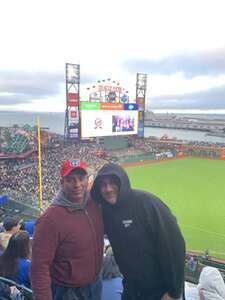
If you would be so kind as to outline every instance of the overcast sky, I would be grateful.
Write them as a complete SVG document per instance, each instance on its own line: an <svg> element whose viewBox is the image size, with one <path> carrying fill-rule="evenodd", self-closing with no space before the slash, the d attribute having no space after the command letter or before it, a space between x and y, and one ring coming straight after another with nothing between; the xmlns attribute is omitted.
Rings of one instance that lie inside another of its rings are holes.
<svg viewBox="0 0 225 300"><path fill-rule="evenodd" d="M225 40L224 36L225 20L224 16L225 6L225 0L145 0L122 1L92 0L85 0L79 1L71 0L41 0L37 1L31 0L0 1L0 110L55 111L65 111L65 62L80 64L81 74L81 97L84 101L87 96L87 87L91 87L99 80L110 78L119 82L125 89L129 90L130 98L134 99L136 72L148 73L147 107L156 111L199 111L225 113Z"/></svg>

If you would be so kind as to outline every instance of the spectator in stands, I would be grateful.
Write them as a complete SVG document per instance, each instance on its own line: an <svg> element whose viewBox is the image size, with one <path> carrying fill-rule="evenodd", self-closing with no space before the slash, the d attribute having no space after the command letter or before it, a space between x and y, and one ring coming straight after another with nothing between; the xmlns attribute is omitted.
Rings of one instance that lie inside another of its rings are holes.
<svg viewBox="0 0 225 300"><path fill-rule="evenodd" d="M3 226L5 228L5 232L1 232L0 235L0 251L3 252L6 248L8 244L9 240L12 235L20 230L22 220L16 216L8 216L4 219Z"/></svg>
<svg viewBox="0 0 225 300"><path fill-rule="evenodd" d="M207 266L203 268L199 278L199 284L195 287L190 287L189 288L188 283L185 288L185 292L186 300L224 300L225 298L225 284L221 274L220 273L216 268Z"/></svg>
<svg viewBox="0 0 225 300"><path fill-rule="evenodd" d="M14 281L19 284L23 285L30 288L29 269L30 271L30 245L29 234L25 231L19 231L11 236L7 247L3 253L0 258L0 276L5 277Z"/></svg>
<svg viewBox="0 0 225 300"><path fill-rule="evenodd" d="M61 169L61 189L51 205L39 219L36 224L33 242L31 273L32 286L35 300L51 299L58 300L74 299L81 300L101 300L101 295L102 284L100 276L100 271L102 266L103 250L103 225L100 207L91 199L87 190L88 182L88 176L85 163L80 160L73 160L63 162Z"/></svg>
<svg viewBox="0 0 225 300"><path fill-rule="evenodd" d="M188 267L190 271L192 274L193 276L196 271L198 266L198 260L196 259L192 256L191 256L188 261Z"/></svg>
<svg viewBox="0 0 225 300"><path fill-rule="evenodd" d="M19 290L14 286L9 286L6 284L2 282L0 282L0 299L15 299L14 297L19 294Z"/></svg>
<svg viewBox="0 0 225 300"><path fill-rule="evenodd" d="M103 282L103 287L102 300L119 300L121 299L122 287L122 276L119 269L117 264L116 264L114 256L112 251L111 246L108 246L104 259L102 272Z"/></svg>
<svg viewBox="0 0 225 300"><path fill-rule="evenodd" d="M108 237L114 253L116 261L124 278L122 300L157 300L161 299L166 300L181 299L184 285L185 243L175 218L170 211L168 207L155 196L149 193L137 190L131 188L128 176L121 166L114 164L106 164L99 171L95 180L91 191L93 199L102 204L105 231Z"/></svg>
<svg viewBox="0 0 225 300"><path fill-rule="evenodd" d="M205 259L209 259L209 253L207 249L206 249L202 257Z"/></svg>

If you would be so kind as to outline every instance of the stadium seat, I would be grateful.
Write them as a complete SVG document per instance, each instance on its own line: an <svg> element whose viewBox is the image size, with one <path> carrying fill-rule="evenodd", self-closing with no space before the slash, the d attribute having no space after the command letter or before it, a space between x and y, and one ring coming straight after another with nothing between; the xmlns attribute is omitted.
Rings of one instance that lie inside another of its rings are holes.
<svg viewBox="0 0 225 300"><path fill-rule="evenodd" d="M17 299L20 300L32 300L33 298L32 294L32 290L28 288L25 287L25 286L18 284L15 282L4 277L0 277L0 281L10 286L16 286L16 287L20 292L21 293L20 298ZM5 298L0 298L0 299L4 299Z"/></svg>

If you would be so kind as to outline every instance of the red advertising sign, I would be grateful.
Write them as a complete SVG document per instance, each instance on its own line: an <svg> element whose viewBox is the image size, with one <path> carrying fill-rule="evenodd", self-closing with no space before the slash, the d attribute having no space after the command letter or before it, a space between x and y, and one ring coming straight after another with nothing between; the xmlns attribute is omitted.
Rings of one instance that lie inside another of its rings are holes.
<svg viewBox="0 0 225 300"><path fill-rule="evenodd" d="M79 94L77 93L68 93L67 96L68 100L78 100L79 98Z"/></svg>
<svg viewBox="0 0 225 300"><path fill-rule="evenodd" d="M74 107L78 107L79 105L79 104L78 100L72 100L68 101L68 106Z"/></svg>

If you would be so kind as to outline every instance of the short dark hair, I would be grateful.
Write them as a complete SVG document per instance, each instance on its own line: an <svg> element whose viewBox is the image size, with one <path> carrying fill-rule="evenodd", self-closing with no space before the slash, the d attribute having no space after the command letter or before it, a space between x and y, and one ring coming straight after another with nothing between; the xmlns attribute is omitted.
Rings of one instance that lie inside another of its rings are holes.
<svg viewBox="0 0 225 300"><path fill-rule="evenodd" d="M22 220L19 217L15 216L8 216L4 219L3 223L3 227L4 227L6 231L10 231L13 227L17 226Z"/></svg>

